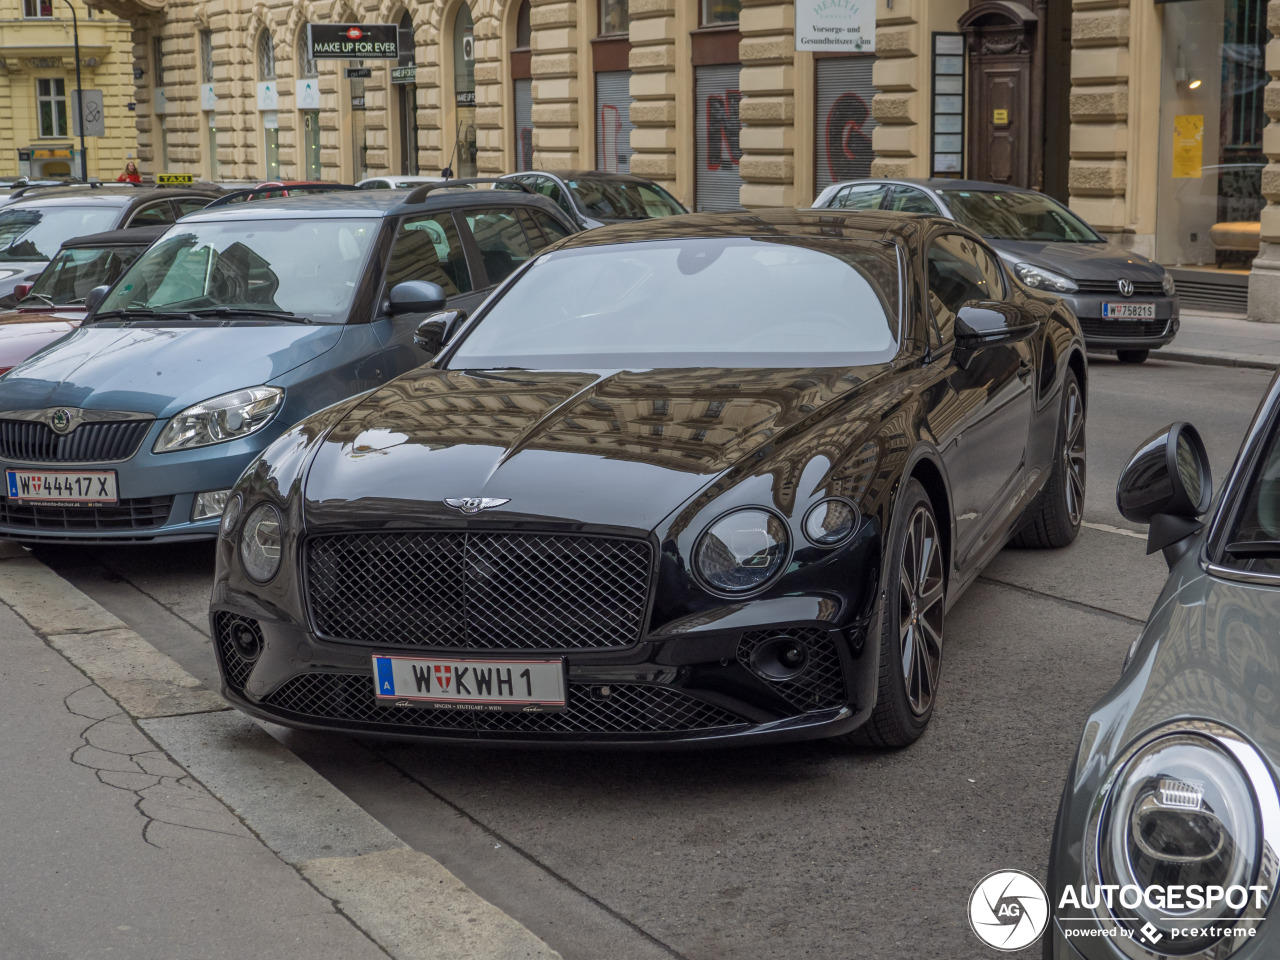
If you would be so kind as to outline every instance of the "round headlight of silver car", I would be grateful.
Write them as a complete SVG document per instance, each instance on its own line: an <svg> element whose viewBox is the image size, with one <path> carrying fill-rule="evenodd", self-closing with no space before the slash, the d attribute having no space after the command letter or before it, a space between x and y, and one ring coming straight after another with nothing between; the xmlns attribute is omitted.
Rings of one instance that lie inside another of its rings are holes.
<svg viewBox="0 0 1280 960"><path fill-rule="evenodd" d="M694 566L698 574L715 590L733 594L747 593L762 587L781 571L789 552L789 536L786 524L777 516L768 511L748 508L729 513L710 524L700 537L694 552Z"/></svg>
<svg viewBox="0 0 1280 960"><path fill-rule="evenodd" d="M1250 940L1246 932L1260 922L1275 891L1280 798L1266 763L1256 750L1232 731L1207 723L1193 723L1159 734L1133 750L1117 765L1103 790L1105 803L1090 817L1091 883L1114 886L1111 905L1100 902L1096 912L1105 925L1127 928L1129 934L1112 941L1129 956L1225 957Z"/></svg>
<svg viewBox="0 0 1280 960"><path fill-rule="evenodd" d="M242 565L247 574L255 581L266 582L273 578L279 569L281 554L281 519L278 511L272 504L264 503L254 508L248 515L241 534L239 552Z"/></svg>
<svg viewBox="0 0 1280 960"><path fill-rule="evenodd" d="M836 499L829 499L820 502L810 509L804 519L803 528L805 536L816 545L826 547L836 546L849 539L858 528L859 516L857 508L847 501Z"/></svg>

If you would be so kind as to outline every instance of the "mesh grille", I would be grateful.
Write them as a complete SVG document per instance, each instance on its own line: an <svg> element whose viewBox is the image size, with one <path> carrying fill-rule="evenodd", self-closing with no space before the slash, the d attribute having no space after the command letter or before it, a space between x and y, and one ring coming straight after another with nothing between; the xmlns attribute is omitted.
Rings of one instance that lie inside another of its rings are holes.
<svg viewBox="0 0 1280 960"><path fill-rule="evenodd" d="M1164 334L1168 324L1168 320L1139 321L1080 319L1081 329L1087 341L1090 337L1103 338L1112 338L1116 337L1135 338L1157 337Z"/></svg>
<svg viewBox="0 0 1280 960"><path fill-rule="evenodd" d="M152 420L140 420L84 423L66 435L58 435L46 423L12 420L0 420L0 458L23 462L87 463L125 460L132 456L152 425Z"/></svg>
<svg viewBox="0 0 1280 960"><path fill-rule="evenodd" d="M214 614L214 628L217 652L227 684L239 691L243 690L244 684L252 670L252 663L241 656L237 650L232 639L232 628L238 623L243 623L249 626L261 645L262 636L259 624L254 620L224 611L220 611Z"/></svg>
<svg viewBox="0 0 1280 960"><path fill-rule="evenodd" d="M843 673L838 652L830 632L822 629L811 628L780 632L744 632L736 655L743 666L750 669L752 655L758 646L766 641L785 636L802 642L808 650L809 657L804 671L797 677L784 681L767 681L773 689L801 711L809 711L843 705L847 699Z"/></svg>
<svg viewBox="0 0 1280 960"><path fill-rule="evenodd" d="M1076 280L1079 292L1084 293L1120 295L1118 280ZM1133 291L1131 296L1146 297L1165 297L1162 281L1133 281Z"/></svg>
<svg viewBox="0 0 1280 960"><path fill-rule="evenodd" d="M307 575L312 616L317 634L338 641L422 645L471 649L577 649L627 646L639 640L648 591L652 549L646 541L612 538L501 533L417 532L380 534L352 534L315 538L307 544Z"/></svg>
<svg viewBox="0 0 1280 960"><path fill-rule="evenodd" d="M608 697L593 698L591 685L569 683L566 710L558 713L484 712L379 707L375 700L372 675L311 674L295 677L265 699L264 705L308 717L389 726L436 730L572 733L654 733L710 729L748 723L740 716L670 688L637 684L613 684Z"/></svg>
<svg viewBox="0 0 1280 960"><path fill-rule="evenodd" d="M97 531L140 530L160 527L168 520L174 499L173 495L149 498L123 499L117 503L91 507L63 507L45 504L21 503L0 497L0 526L46 532L63 531Z"/></svg>

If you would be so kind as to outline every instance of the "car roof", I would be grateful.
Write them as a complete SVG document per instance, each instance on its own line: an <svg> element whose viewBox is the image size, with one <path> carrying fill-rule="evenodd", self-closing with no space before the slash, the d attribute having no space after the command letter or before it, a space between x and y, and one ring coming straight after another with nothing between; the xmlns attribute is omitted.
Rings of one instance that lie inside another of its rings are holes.
<svg viewBox="0 0 1280 960"><path fill-rule="evenodd" d="M599 180L622 181L641 183L652 183L645 178L625 173L590 170L549 169L545 170L536 170L520 171L521 174L544 174L556 177L562 180Z"/></svg>
<svg viewBox="0 0 1280 960"><path fill-rule="evenodd" d="M10 202L6 207L88 205L120 207L173 197L208 197L211 201L224 192L217 187L196 185L191 186L135 187L127 185L104 184L100 187L74 184L69 187L36 188Z"/></svg>
<svg viewBox="0 0 1280 960"><path fill-rule="evenodd" d="M932 224L944 225L952 231L958 225L943 217L904 214L890 211L867 211L777 208L730 213L698 213L628 222L602 227L572 235L558 244L557 250L642 241L693 238L754 238L839 239L892 242L913 237Z"/></svg>
<svg viewBox="0 0 1280 960"><path fill-rule="evenodd" d="M62 248L86 248L122 245L149 245L168 231L172 224L165 225L138 227L107 231L75 238L66 241L62 244Z"/></svg>
<svg viewBox="0 0 1280 960"><path fill-rule="evenodd" d="M192 212L183 218L182 223L203 222L218 220L360 218L396 216L407 213L466 207L483 207L495 203L533 206L546 210L558 210L554 203L543 197L521 191L507 190L500 191L445 188L430 192L422 202L405 203L417 191L401 190L349 190L257 200L223 205Z"/></svg>
<svg viewBox="0 0 1280 960"><path fill-rule="evenodd" d="M844 181L833 185L839 187L863 183L871 184L886 183L913 186L935 191L948 190L965 190L973 192L1032 193L1041 193L1032 189L1011 185L1006 185L983 181L943 178L880 178L868 177Z"/></svg>

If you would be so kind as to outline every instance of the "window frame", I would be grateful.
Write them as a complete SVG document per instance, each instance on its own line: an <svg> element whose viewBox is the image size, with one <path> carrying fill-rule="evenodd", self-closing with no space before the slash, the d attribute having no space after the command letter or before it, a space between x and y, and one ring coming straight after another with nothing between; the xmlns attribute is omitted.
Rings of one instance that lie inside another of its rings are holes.
<svg viewBox="0 0 1280 960"><path fill-rule="evenodd" d="M927 211L900 211L892 205L900 193L904 196L917 195L925 200L933 208L931 215L941 215L941 209L937 201L924 190L917 187L901 184L894 184L890 192L882 203L881 209L895 210L896 212L931 213Z"/></svg>
<svg viewBox="0 0 1280 960"><path fill-rule="evenodd" d="M716 0L699 0L698 7L698 22L700 28L736 28L740 21L742 5L740 0L738 0L738 17L731 20L725 19L719 19L713 20L708 18L708 7Z"/></svg>
<svg viewBox="0 0 1280 960"><path fill-rule="evenodd" d="M469 206L455 211L455 219L472 265L472 274L474 279L478 270L483 276L484 284L473 284L473 292L492 289L505 281L527 263L536 258L540 254L533 250L533 244L519 215L519 207L515 205L507 205L497 201L486 205ZM520 230L530 251L529 257L522 263L518 265L505 277L496 280L490 278L488 269L484 262L482 249L466 217L472 215L477 216L488 212L509 212Z"/></svg>
<svg viewBox="0 0 1280 960"><path fill-rule="evenodd" d="M42 139L68 139L71 135L70 113L65 80L58 77L36 78L36 113L38 137ZM46 102L50 104L50 118L52 122L52 132L45 132L42 105ZM43 94L41 90L43 84L48 84L49 94ZM56 92L61 84L61 93ZM59 113L59 104L61 104L61 113Z"/></svg>
<svg viewBox="0 0 1280 960"><path fill-rule="evenodd" d="M452 222L454 235L462 255L470 286L468 290L460 290L454 294L447 294L448 299L467 296L483 288L477 282L476 260L468 244L468 236L465 222L460 220L455 210L440 210L432 212L421 212L411 213L397 219L391 230L390 242L387 248L386 262L381 279L378 303L385 306L388 302L391 287L389 275L392 259L395 255L396 244L406 224L422 220L447 218Z"/></svg>
<svg viewBox="0 0 1280 960"><path fill-rule="evenodd" d="M274 47L274 40L269 28L263 27L258 34L255 45L255 59L257 70L257 79L261 82L277 80L276 61Z"/></svg>
<svg viewBox="0 0 1280 960"><path fill-rule="evenodd" d="M985 243L972 236L950 229L944 229L931 235L924 245L923 270L924 294L923 309L929 325L929 344L931 349L944 350L955 344L955 321L963 304L952 310L950 338L943 338L941 326L930 301L929 263L930 253L934 246L945 240L954 239L970 244L990 258L995 268L995 275L1001 284L1000 296L986 299L1003 301L1008 295L1009 286L1002 262ZM990 284L990 280L977 259L968 260L983 277L985 283Z"/></svg>
<svg viewBox="0 0 1280 960"><path fill-rule="evenodd" d="M629 5L627 0L597 0L597 36L608 38L621 38L629 36ZM610 31L606 32L605 28L607 8L620 6L623 12L624 23L621 30Z"/></svg>
<svg viewBox="0 0 1280 960"><path fill-rule="evenodd" d="M892 193L893 184L880 181L861 181L849 184L842 188L832 197L829 208L833 209L854 210L883 210L886 201ZM869 193L875 190L882 191L879 203L873 207L851 207L840 201L856 192L865 192Z"/></svg>
<svg viewBox="0 0 1280 960"><path fill-rule="evenodd" d="M214 83L214 57L213 34L212 29L206 27L198 31L198 45L202 83Z"/></svg>
<svg viewBox="0 0 1280 960"><path fill-rule="evenodd" d="M53 19L53 4L52 0L23 0L23 19ZM39 12L43 9L48 9L47 13ZM29 12L33 10L37 12Z"/></svg>

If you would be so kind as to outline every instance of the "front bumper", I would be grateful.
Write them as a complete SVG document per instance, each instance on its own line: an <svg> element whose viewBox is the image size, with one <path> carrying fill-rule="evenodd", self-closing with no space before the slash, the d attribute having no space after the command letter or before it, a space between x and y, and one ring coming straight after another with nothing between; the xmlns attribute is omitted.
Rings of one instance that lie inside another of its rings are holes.
<svg viewBox="0 0 1280 960"><path fill-rule="evenodd" d="M1072 308L1080 322L1087 347L1093 349L1154 349L1170 343L1178 333L1180 308L1176 297L1151 298L1147 297L1128 298L1093 294L1064 294L1060 297ZM1118 320L1103 317L1103 303L1153 303L1155 307L1155 320Z"/></svg>

